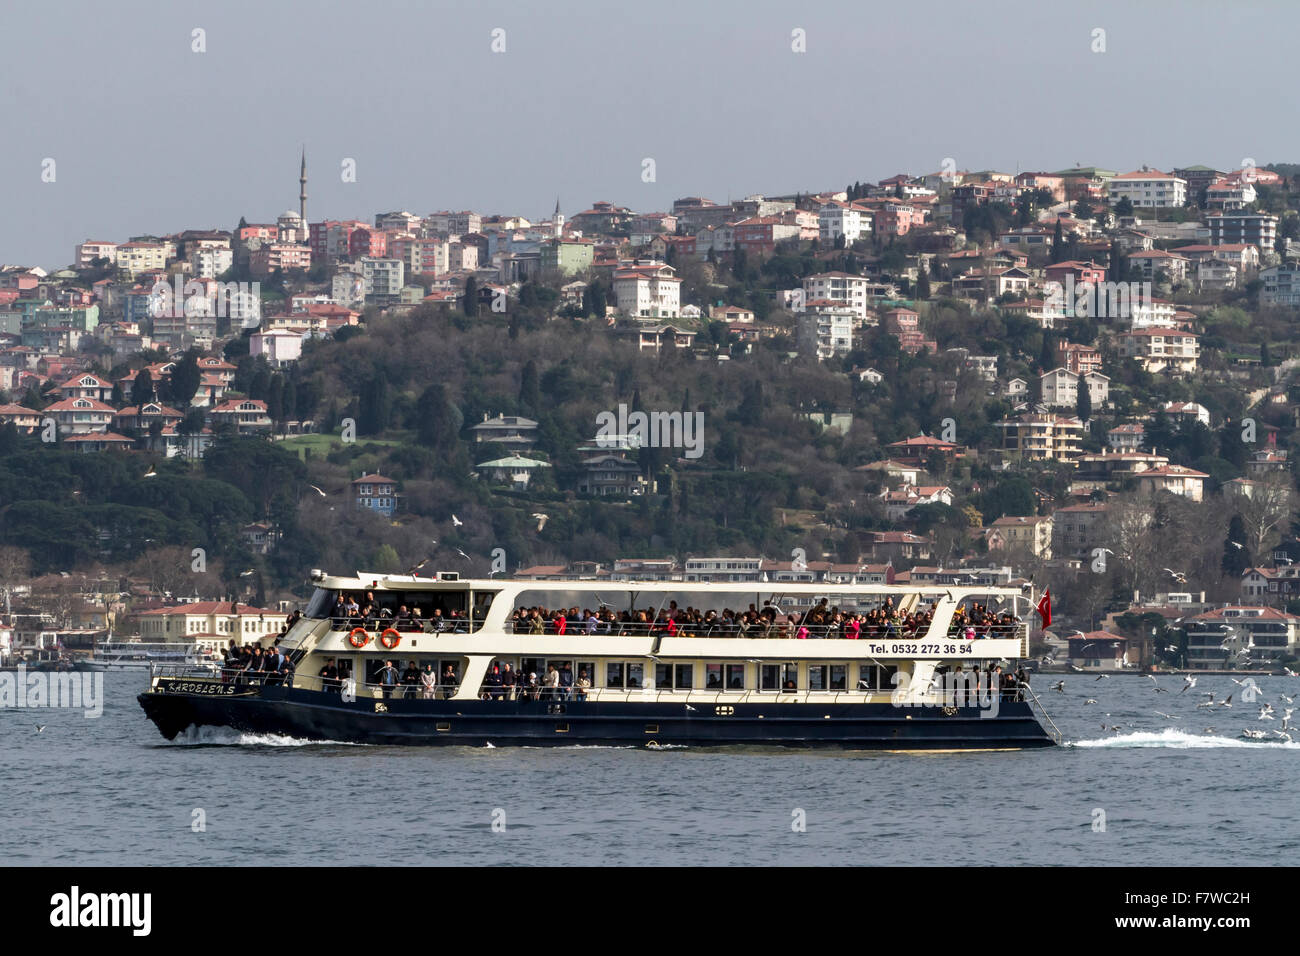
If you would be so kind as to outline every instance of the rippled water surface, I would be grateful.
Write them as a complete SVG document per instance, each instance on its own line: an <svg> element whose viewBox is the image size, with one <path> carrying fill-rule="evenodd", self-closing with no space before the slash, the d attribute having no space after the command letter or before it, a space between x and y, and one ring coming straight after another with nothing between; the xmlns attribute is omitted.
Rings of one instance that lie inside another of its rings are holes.
<svg viewBox="0 0 1300 956"><path fill-rule="evenodd" d="M1065 694L1047 690L1059 677L1034 682L1067 742L1064 747L1027 752L911 755L750 748L730 750L584 748L400 748L323 744L205 729L169 744L144 717L134 697L145 681L139 674L104 674L107 701L101 719L85 719L79 711L0 709L0 738L8 812L0 817L0 854L14 864L651 864L1041 864L1202 865L1291 863L1300 840L1300 745L1274 736L1300 679L1259 677L1260 697L1249 705L1228 677L1201 676L1196 688L1180 695L1181 677L1161 677L1159 686L1141 676L1065 676ZM1231 708L1198 708L1203 691L1236 695ZM1271 732L1267 742L1244 739L1246 729ZM1276 707L1276 720L1258 719L1264 701ZM1105 832L1094 829L1098 809L1104 812ZM206 829L194 832L199 809Z"/></svg>

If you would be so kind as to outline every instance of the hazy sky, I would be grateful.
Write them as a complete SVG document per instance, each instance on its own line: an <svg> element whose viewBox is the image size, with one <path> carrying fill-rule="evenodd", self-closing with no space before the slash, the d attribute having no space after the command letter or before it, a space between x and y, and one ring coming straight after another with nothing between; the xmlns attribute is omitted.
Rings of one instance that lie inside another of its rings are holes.
<svg viewBox="0 0 1300 956"><path fill-rule="evenodd" d="M902 172L934 172L948 156L962 169L1051 170L1077 163L1124 169L1300 160L1292 100L1299 6L1292 1L1243 3L867 2L860 0L731 0L459 2L237 0L218 3L53 0L0 7L0 129L0 262L62 266L82 239L125 240L129 235L269 221L297 204L299 148L305 143L309 167L308 218L372 218L377 211L461 209L544 217L559 197L567 215L603 199L641 211L664 210L679 196L732 197L837 188ZM207 52L191 52L191 30L205 29ZM357 182L341 182L343 159L356 160ZM1093 28L1105 29L1106 53L1091 52ZM41 182L42 160L55 159L56 182ZM794 29L806 30L806 53L791 51ZM493 29L505 30L505 53L491 52ZM645 157L655 159L655 182L641 181Z"/></svg>

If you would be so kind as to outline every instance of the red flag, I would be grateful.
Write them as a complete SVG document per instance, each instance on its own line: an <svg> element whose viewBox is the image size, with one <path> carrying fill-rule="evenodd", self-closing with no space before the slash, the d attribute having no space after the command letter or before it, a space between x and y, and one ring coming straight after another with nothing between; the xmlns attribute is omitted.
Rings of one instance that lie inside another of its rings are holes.
<svg viewBox="0 0 1300 956"><path fill-rule="evenodd" d="M1046 589L1043 596L1037 606L1037 611L1042 619L1042 626L1045 628L1051 625L1051 612L1050 589Z"/></svg>

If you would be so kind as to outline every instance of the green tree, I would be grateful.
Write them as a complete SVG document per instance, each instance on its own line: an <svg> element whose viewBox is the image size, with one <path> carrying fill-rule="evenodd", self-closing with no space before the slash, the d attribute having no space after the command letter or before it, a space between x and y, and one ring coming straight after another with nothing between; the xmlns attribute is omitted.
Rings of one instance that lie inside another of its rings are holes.
<svg viewBox="0 0 1300 956"><path fill-rule="evenodd" d="M478 288L476 280L474 276L469 276L465 283L462 307L465 315L472 318L477 316L478 312Z"/></svg>
<svg viewBox="0 0 1300 956"><path fill-rule="evenodd" d="M1092 404L1091 400L1090 389L1084 377L1080 375L1078 383L1076 406L1076 413L1080 421L1086 422L1091 418L1092 412Z"/></svg>
<svg viewBox="0 0 1300 956"><path fill-rule="evenodd" d="M197 364L198 353L191 348L174 368L171 377L169 389L170 399L180 411L188 408L201 383L201 372Z"/></svg>
<svg viewBox="0 0 1300 956"><path fill-rule="evenodd" d="M137 374L131 388L131 404L138 407L151 401L154 396L154 385L151 373L147 368L141 368Z"/></svg>

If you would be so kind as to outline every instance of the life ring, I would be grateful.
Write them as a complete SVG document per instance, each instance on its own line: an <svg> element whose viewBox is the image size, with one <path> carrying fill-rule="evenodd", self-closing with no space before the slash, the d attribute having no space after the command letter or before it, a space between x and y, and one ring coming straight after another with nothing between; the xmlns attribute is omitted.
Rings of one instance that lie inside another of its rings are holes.
<svg viewBox="0 0 1300 956"><path fill-rule="evenodd" d="M392 628L386 628L379 637L379 641L386 649L393 649L397 647L401 640L401 636L399 632Z"/></svg>
<svg viewBox="0 0 1300 956"><path fill-rule="evenodd" d="M354 648L362 648L369 642L370 637L365 628L359 626L352 629L348 636L348 640Z"/></svg>

